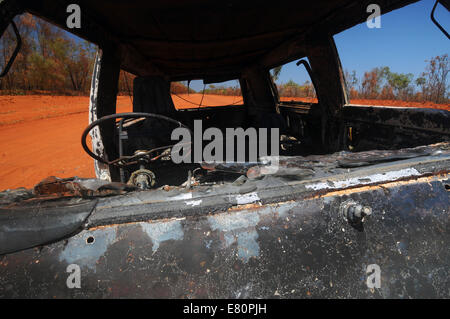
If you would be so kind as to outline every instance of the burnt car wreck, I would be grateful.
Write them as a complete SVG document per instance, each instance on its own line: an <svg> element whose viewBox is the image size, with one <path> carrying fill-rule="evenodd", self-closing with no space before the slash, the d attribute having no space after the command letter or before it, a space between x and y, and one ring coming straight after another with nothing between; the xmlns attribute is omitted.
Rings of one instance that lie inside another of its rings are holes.
<svg viewBox="0 0 450 319"><path fill-rule="evenodd" d="M73 1L5 0L0 3L0 34L16 15L29 12L63 28L99 46L93 74L89 109L91 125L81 134L83 147L93 159L97 178L45 179L32 190L20 189L0 192L0 297L139 297L162 298L450 298L449 210L450 206L450 112L434 109L352 105L348 101L343 72L332 36L366 20L369 1L282 1L276 6L254 1L199 2L131 1L78 1L83 13L81 28L68 29L66 7ZM169 156L175 142L170 137L174 128L183 127L193 132L195 120L202 120L202 129L217 128L224 133L227 128L277 128L281 135L279 155L261 157L256 161L217 163L174 163ZM242 90L243 104L182 110L175 109L170 93L170 82L198 80L208 83L238 80ZM318 102L281 102L269 71L277 65L298 60L310 71ZM135 74L132 113L116 114L116 102L120 69ZM370 290L366 284L366 268L373 263L379 265L382 272L382 287ZM81 267L83 289L67 289L67 269L73 263ZM384 14L415 2L411 0L379 0ZM277 172L269 170L276 158Z"/></svg>

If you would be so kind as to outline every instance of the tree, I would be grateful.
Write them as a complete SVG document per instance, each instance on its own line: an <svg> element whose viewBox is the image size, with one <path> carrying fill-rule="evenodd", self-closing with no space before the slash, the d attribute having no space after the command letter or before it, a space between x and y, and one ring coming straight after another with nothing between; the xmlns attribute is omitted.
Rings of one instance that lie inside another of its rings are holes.
<svg viewBox="0 0 450 319"><path fill-rule="evenodd" d="M279 77L280 74L282 69L282 65L276 67L271 70L271 75L274 82L278 81Z"/></svg>
<svg viewBox="0 0 450 319"><path fill-rule="evenodd" d="M87 93L89 86L95 52L94 46L83 40L70 37L62 30L29 14L25 14L14 18L22 39L22 47L11 69L4 79L0 80L0 89L19 90L42 90L50 92L64 93L68 92ZM0 40L0 62L5 61L15 47L15 36L9 29Z"/></svg>
<svg viewBox="0 0 450 319"><path fill-rule="evenodd" d="M426 80L424 77L418 77L415 81L416 86L417 86L421 88L421 92L416 94L416 100L420 100L423 101L424 99L424 94L427 81Z"/></svg>
<svg viewBox="0 0 450 319"><path fill-rule="evenodd" d="M36 27L33 17L29 14L25 14L15 18L14 20L22 39L22 46L9 72L4 78L0 79L0 89L6 89L10 90L21 89L29 89L30 84L28 74L28 59L33 50L32 34ZM15 36L11 27L8 27L0 40L0 64L4 67L11 56L16 44Z"/></svg>
<svg viewBox="0 0 450 319"><path fill-rule="evenodd" d="M358 79L355 70L354 69L351 74L348 70L345 70L344 75L344 79L346 84L347 94L350 99L356 98L358 97L358 93L356 88L358 83Z"/></svg>
<svg viewBox="0 0 450 319"><path fill-rule="evenodd" d="M361 84L361 92L362 97L372 99L377 99L380 92L380 89L383 83L390 71L389 67L381 67L372 69L370 72L364 72L364 77Z"/></svg>
<svg viewBox="0 0 450 319"><path fill-rule="evenodd" d="M425 100L432 101L436 103L442 103L448 101L448 86L447 81L450 70L450 64L448 54L443 55L434 57L429 60L427 65L426 70L421 76L425 81L421 80L422 85L422 94Z"/></svg>
<svg viewBox="0 0 450 319"><path fill-rule="evenodd" d="M386 75L387 80L390 86L393 88L395 96L398 98L407 100L409 94L407 94L410 88L409 86L414 76L414 75L410 73L406 74L390 72L391 71L387 70Z"/></svg>

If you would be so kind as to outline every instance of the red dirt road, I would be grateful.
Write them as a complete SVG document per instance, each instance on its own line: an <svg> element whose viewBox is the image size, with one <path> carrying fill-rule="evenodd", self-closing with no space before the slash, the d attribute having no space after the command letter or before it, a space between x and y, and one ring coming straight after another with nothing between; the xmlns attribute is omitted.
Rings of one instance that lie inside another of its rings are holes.
<svg viewBox="0 0 450 319"><path fill-rule="evenodd" d="M89 97L43 96L32 96L0 96L0 190L22 187L30 188L47 176L69 177L73 176L94 177L93 161L82 149L80 139L83 130L88 124L88 109ZM206 106L222 105L239 103L241 97L211 95L204 97L202 104ZM119 96L117 112L127 112L131 110L131 99L126 96ZM191 108L196 107L174 96L174 102L177 108ZM351 101L355 104L369 104L393 105L387 101ZM195 103L199 103L201 99L201 93L181 96ZM435 107L450 110L450 105L439 105ZM425 107L420 102L405 106ZM398 101L391 101L399 105Z"/></svg>
<svg viewBox="0 0 450 319"><path fill-rule="evenodd" d="M31 187L47 176L69 177L71 176L94 177L93 163L89 156L82 149L80 139L82 131L88 124L88 113L89 97L16 96L18 97L0 96L0 168L0 190L21 187ZM130 110L131 100L127 97L118 97L118 112L124 112Z"/></svg>
<svg viewBox="0 0 450 319"><path fill-rule="evenodd" d="M0 190L22 187L30 188L46 177L50 176L65 177L77 176L82 177L94 177L93 161L82 149L80 140L82 132L88 124L88 115L89 97L45 96L29 95L31 96L0 96ZM239 102L239 97L225 96L205 96L202 105L221 105ZM130 97L126 96L119 96L117 103L117 112L130 112L132 103ZM174 96L174 102L177 108L197 107ZM191 94L182 97L196 103L200 103L202 94Z"/></svg>

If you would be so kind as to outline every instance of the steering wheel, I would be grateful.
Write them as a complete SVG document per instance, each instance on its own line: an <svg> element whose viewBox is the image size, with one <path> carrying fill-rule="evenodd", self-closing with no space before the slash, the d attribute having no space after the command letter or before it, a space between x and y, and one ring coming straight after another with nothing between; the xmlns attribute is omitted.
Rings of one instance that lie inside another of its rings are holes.
<svg viewBox="0 0 450 319"><path fill-rule="evenodd" d="M107 165L112 165L122 167L129 165L135 164L137 159L147 156L152 153L156 151L165 149L173 147L175 144L155 148L151 150L138 152L137 154L130 156L121 156L115 160L109 161L101 157L94 153L88 148L86 140L87 136L92 129L102 123L106 121L115 119L122 118L123 120L131 118L154 118L162 120L168 122L176 124L180 127L186 128L192 133L190 129L185 125L178 121L168 117L159 114L147 113L131 112L126 113L121 113L110 115L105 116L91 123L83 132L81 139L82 146L86 153L91 157L98 161ZM153 159L152 160L159 158L159 157Z"/></svg>

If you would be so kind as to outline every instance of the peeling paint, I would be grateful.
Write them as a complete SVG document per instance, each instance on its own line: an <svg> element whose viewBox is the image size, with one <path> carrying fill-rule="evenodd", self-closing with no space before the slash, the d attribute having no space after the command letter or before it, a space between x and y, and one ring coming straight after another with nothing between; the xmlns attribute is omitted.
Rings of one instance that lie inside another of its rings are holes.
<svg viewBox="0 0 450 319"><path fill-rule="evenodd" d="M185 201L185 204L189 206L199 206L202 202L202 200L193 200L191 201Z"/></svg>
<svg viewBox="0 0 450 319"><path fill-rule="evenodd" d="M242 233L237 237L238 253L238 257L242 259L246 262L252 257L258 257L260 252L259 244L257 240L258 238L258 234L255 229L251 231Z"/></svg>
<svg viewBox="0 0 450 319"><path fill-rule="evenodd" d="M403 186L414 184L423 183L430 183L433 181L442 181L447 179L446 175L437 174L439 175L433 176L420 177L412 180L390 181L384 182L377 185L359 186L361 187L347 189L337 190L328 192L325 194L315 195L307 199L322 198L325 204L329 204L334 200L333 197L336 196L349 195L363 192L376 190L393 188Z"/></svg>
<svg viewBox="0 0 450 319"><path fill-rule="evenodd" d="M259 216L253 213L247 212L237 212L239 213L223 215L225 214L220 214L212 216L208 216L208 221L211 226L212 230L219 230L225 232L231 231L239 229L245 229L250 227L254 227L258 224L259 220Z"/></svg>
<svg viewBox="0 0 450 319"><path fill-rule="evenodd" d="M277 218L284 217L289 213L289 211L296 207L296 203L294 202L284 202L286 203L274 204L270 204L266 205L258 211L259 216L263 216L273 214L275 214Z"/></svg>
<svg viewBox="0 0 450 319"><path fill-rule="evenodd" d="M184 194L177 195L169 198L172 200L177 200L192 199L193 196L192 193L186 193Z"/></svg>
<svg viewBox="0 0 450 319"><path fill-rule="evenodd" d="M142 223L140 224L144 232L151 238L153 245L152 250L154 254L158 250L160 243L169 240L181 240L184 238L184 234L180 220L175 220L171 221L152 223Z"/></svg>
<svg viewBox="0 0 450 319"><path fill-rule="evenodd" d="M252 193L242 195L238 195L235 197L238 205L253 203L261 200L256 192L252 192Z"/></svg>
<svg viewBox="0 0 450 319"><path fill-rule="evenodd" d="M401 178L413 176L419 176L421 175L416 169L412 168L402 169L402 170L386 172L387 173L379 173L367 176L362 181L360 177L349 178L344 180L323 182L307 185L305 185L306 188L315 190L343 188L360 185L364 185L374 183L393 181Z"/></svg>
<svg viewBox="0 0 450 319"><path fill-rule="evenodd" d="M256 226L259 222L259 216L253 213L245 213L239 213L227 215L208 216L208 221L212 230L218 230L224 234L225 244L225 248L230 247L232 244L237 243L238 255L246 264L251 257L258 257L260 252L259 244L257 240L258 238L258 234L256 230Z"/></svg>
<svg viewBox="0 0 450 319"><path fill-rule="evenodd" d="M59 260L67 262L69 264L77 264L81 266L85 266L96 271L96 264L100 257L104 255L110 245L117 241L116 233L117 227L112 227L97 230L83 232L69 239L67 244L59 256ZM88 237L92 237L93 241L92 244L87 243Z"/></svg>

